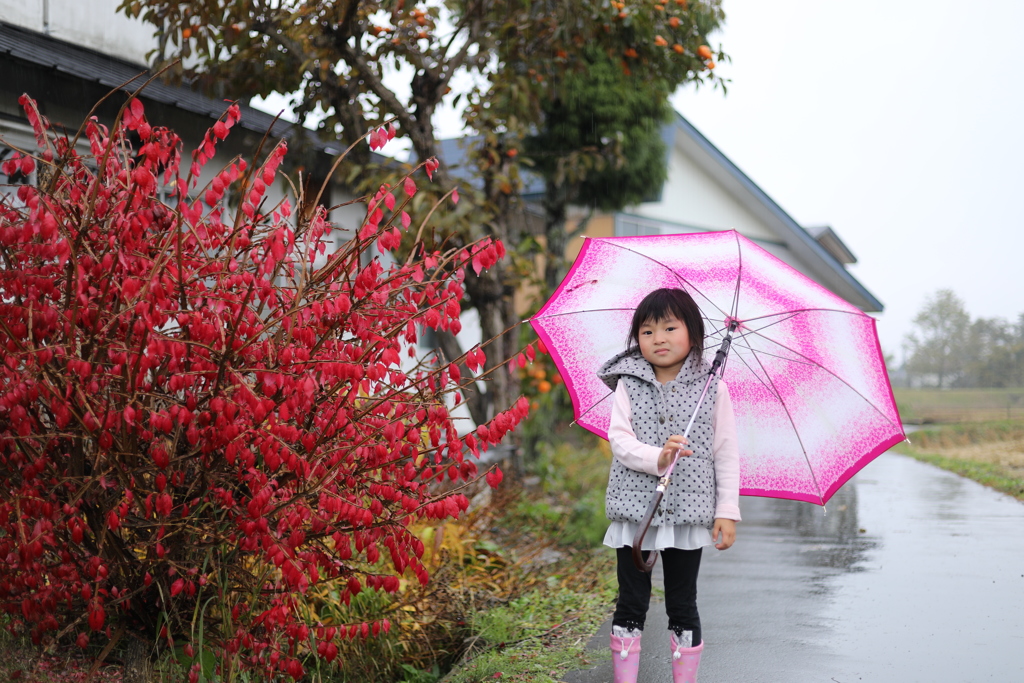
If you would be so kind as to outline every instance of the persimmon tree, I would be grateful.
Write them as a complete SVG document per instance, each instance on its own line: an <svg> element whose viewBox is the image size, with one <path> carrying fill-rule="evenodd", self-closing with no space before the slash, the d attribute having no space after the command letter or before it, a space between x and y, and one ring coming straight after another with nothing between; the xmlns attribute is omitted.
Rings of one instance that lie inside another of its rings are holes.
<svg viewBox="0 0 1024 683"><path fill-rule="evenodd" d="M523 139L545 128L568 79L591 68L595 50L625 75L615 86L648 92L647 84L658 83L658 98L685 82L715 79L708 37L724 19L720 0L610 0L326 0L122 0L121 10L154 25L160 46L153 56L155 66L170 65L177 57L188 57L171 69L181 78L219 94L240 97L274 92L294 94L294 110L301 120L314 116L323 135L352 144L387 117L396 117L418 164L442 155L434 115L444 104L462 106L467 129L477 136L458 175L475 175L480 181L462 189L467 201L436 224L441 242L465 245L486 235L509 246L510 254L484 273L466 276L466 305L478 311L484 338L497 338L488 353L487 370L518 352L518 334L505 332L520 319L512 303L517 283L532 276L532 260L516 259L528 217L520 197ZM486 392L471 393L467 400L475 422L483 423L518 394L516 376L496 373ZM613 146L596 149L587 141L582 146L560 145L549 150L554 165L560 158L581 178L592 157L607 159L613 168L622 156ZM367 169L371 159L364 147L351 156L353 179L389 173L388 169ZM437 169L437 197L451 190L457 182L444 163ZM463 354L458 341L444 331L438 336L449 359ZM432 203L424 193L420 210L427 211Z"/></svg>
<svg viewBox="0 0 1024 683"><path fill-rule="evenodd" d="M0 603L12 623L42 643L73 642L104 657L118 643L126 658L126 680L147 680L151 658L170 648L191 661L190 680L215 674L227 681L250 669L299 679L311 658L334 659L341 639L373 637L390 624L324 622L305 597L311 587L331 585L342 603L361 590L396 592L402 579L428 582L420 542L408 525L459 516L469 505L461 487L479 476L473 456L502 439L528 413L525 398L461 436L451 412L465 383L457 365L411 357L423 327L458 333L465 267L481 273L503 256L503 246L488 238L444 251L418 247L392 267L363 255L372 243L383 253L397 246L410 221L404 207L418 191L412 175L365 198L366 221L356 237L333 253L326 250L331 224L315 196L269 205L268 189L280 183L285 143L232 162L201 187L199 176L240 115L231 105L189 159L174 132L148 122L139 99L130 99L109 129L92 118L75 141L54 134L29 98L21 98L39 146L5 160L5 172L38 170L39 187L20 186L17 203L0 203ZM476 346L458 361L478 370L486 355ZM374 128L368 137L375 148L394 136L394 129ZM496 487L502 472L491 468L486 480ZM420 165L431 175L438 163L429 158Z"/></svg>

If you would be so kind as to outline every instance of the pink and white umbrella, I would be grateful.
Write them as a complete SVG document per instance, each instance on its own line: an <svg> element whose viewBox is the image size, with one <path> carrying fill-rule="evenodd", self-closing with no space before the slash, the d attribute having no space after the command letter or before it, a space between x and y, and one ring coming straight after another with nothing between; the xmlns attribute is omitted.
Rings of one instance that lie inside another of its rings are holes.
<svg viewBox="0 0 1024 683"><path fill-rule="evenodd" d="M571 395L578 424L606 439L613 395L595 373L603 362L625 348L633 310L648 293L663 286L686 289L702 309L707 334L704 347L709 360L735 320L731 351L721 376L728 385L736 413L742 494L793 499L824 505L840 486L875 457L905 438L877 337L874 319L734 231L675 235L587 239L568 275L531 323L550 352Z"/></svg>

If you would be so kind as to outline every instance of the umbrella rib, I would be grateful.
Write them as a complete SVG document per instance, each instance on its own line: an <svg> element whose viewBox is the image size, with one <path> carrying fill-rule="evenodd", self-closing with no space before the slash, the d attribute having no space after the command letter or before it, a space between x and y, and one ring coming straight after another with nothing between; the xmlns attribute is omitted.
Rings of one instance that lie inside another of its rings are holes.
<svg viewBox="0 0 1024 683"><path fill-rule="evenodd" d="M525 322L569 315L576 315L588 313L603 312L626 311L630 311L635 310L635 307L621 307L617 308L609 308L591 309L567 311L561 312L534 316L523 322Z"/></svg>
<svg viewBox="0 0 1024 683"><path fill-rule="evenodd" d="M806 448L803 442L798 429L790 412L783 399L774 384L770 376L758 357L757 352L748 345L747 347L751 352L753 357L769 382L771 383L771 389L785 413L792 427L803 454L819 498L823 506L824 504L821 488L809 459ZM749 364L740 356L741 361L750 368Z"/></svg>
<svg viewBox="0 0 1024 683"><path fill-rule="evenodd" d="M715 329L710 332L706 332L704 336L705 340L709 339L726 331L727 326L720 327L715 327Z"/></svg>
<svg viewBox="0 0 1024 683"><path fill-rule="evenodd" d="M671 273L677 280L691 288L712 305L718 312L727 317L729 315L724 311L711 299L685 278L680 275L672 268L666 264L652 257L632 249L630 249L616 242L612 242L606 239L597 238L597 240L603 243L629 252L648 260L661 266Z"/></svg>
<svg viewBox="0 0 1024 683"><path fill-rule="evenodd" d="M734 318L738 317L738 308L741 282L742 282L743 261L742 254L742 246L739 237L739 233L734 230L734 235L737 247L738 269L732 309L730 316Z"/></svg>
<svg viewBox="0 0 1024 683"><path fill-rule="evenodd" d="M845 385L856 394L884 418L892 424L900 427L902 432L902 426L895 422L856 388L846 380L822 364L768 336L753 331L752 333L790 352L831 375ZM748 344L747 346L756 357L757 352ZM799 362L792 359L787 359L779 357L792 362Z"/></svg>
<svg viewBox="0 0 1024 683"><path fill-rule="evenodd" d="M815 307L810 308L792 309L763 315L743 320L744 324L751 322L788 314L796 314L812 312L826 312L839 313L861 317L870 317L860 311L851 311L839 309L835 309Z"/></svg>
<svg viewBox="0 0 1024 683"><path fill-rule="evenodd" d="M746 324L745 327L753 332L760 332L760 331L782 323L793 318L798 316L800 312L794 312L785 317L771 323L767 324L762 327L757 328L753 328ZM782 313L777 315L783 315Z"/></svg>
<svg viewBox="0 0 1024 683"><path fill-rule="evenodd" d="M615 391L611 390L605 396L591 404L589 407L573 420L574 423L578 423L585 415L602 403L615 393Z"/></svg>
<svg viewBox="0 0 1024 683"><path fill-rule="evenodd" d="M771 385L754 370L745 360L742 355L737 354L737 356L750 372L764 387L781 401L781 397L776 392L773 386ZM753 353L753 349L748 346L744 346L749 350ZM734 343L740 342L738 338ZM724 372L723 377L724 379Z"/></svg>
<svg viewBox="0 0 1024 683"><path fill-rule="evenodd" d="M748 344L744 343L742 347L754 353L760 353L760 354L794 363L807 365L813 367L821 367L820 365L808 360L803 360L787 357L762 350L757 350Z"/></svg>
<svg viewBox="0 0 1024 683"><path fill-rule="evenodd" d="M710 332L706 332L704 336L705 340L709 339L718 335L725 331L726 327L717 327Z"/></svg>

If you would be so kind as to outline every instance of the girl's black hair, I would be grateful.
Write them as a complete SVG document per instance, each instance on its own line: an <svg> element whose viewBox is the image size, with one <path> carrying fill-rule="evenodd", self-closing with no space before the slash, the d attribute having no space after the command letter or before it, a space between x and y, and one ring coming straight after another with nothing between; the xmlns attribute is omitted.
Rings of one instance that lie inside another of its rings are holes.
<svg viewBox="0 0 1024 683"><path fill-rule="evenodd" d="M682 289L672 288L661 288L650 293L640 302L633 315L627 346L639 343L639 332L643 325L650 322L658 322L674 317L686 326L691 344L691 352L696 352L698 358L702 357L704 337L704 322L699 308L691 295Z"/></svg>

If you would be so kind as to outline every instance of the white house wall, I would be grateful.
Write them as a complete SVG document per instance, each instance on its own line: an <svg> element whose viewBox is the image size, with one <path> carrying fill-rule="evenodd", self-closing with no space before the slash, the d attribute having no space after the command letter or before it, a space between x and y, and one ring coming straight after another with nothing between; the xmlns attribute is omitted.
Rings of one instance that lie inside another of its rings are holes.
<svg viewBox="0 0 1024 683"><path fill-rule="evenodd" d="M121 0L0 0L0 19L6 22L142 65L146 63L145 55L156 47L153 27L116 11Z"/></svg>
<svg viewBox="0 0 1024 683"><path fill-rule="evenodd" d="M787 223L785 214L742 178L720 158L710 154L702 143L678 128L669 156L668 176L659 201L644 203L616 216L616 234L666 234L735 229L813 280L864 310L879 310L878 303L864 296L865 292L851 279L828 262L829 256L814 254L813 239L799 240L793 231L804 229Z"/></svg>
<svg viewBox="0 0 1024 683"><path fill-rule="evenodd" d="M44 31L44 0L0 0L0 17L4 22L40 32Z"/></svg>
<svg viewBox="0 0 1024 683"><path fill-rule="evenodd" d="M722 230L735 229L751 239L778 241L778 236L770 230L719 183L694 161L677 141L671 150L668 167L668 177L663 189L660 201L644 203L629 211L638 215L661 221L684 225L688 228L679 232ZM677 139L683 136L677 133Z"/></svg>

